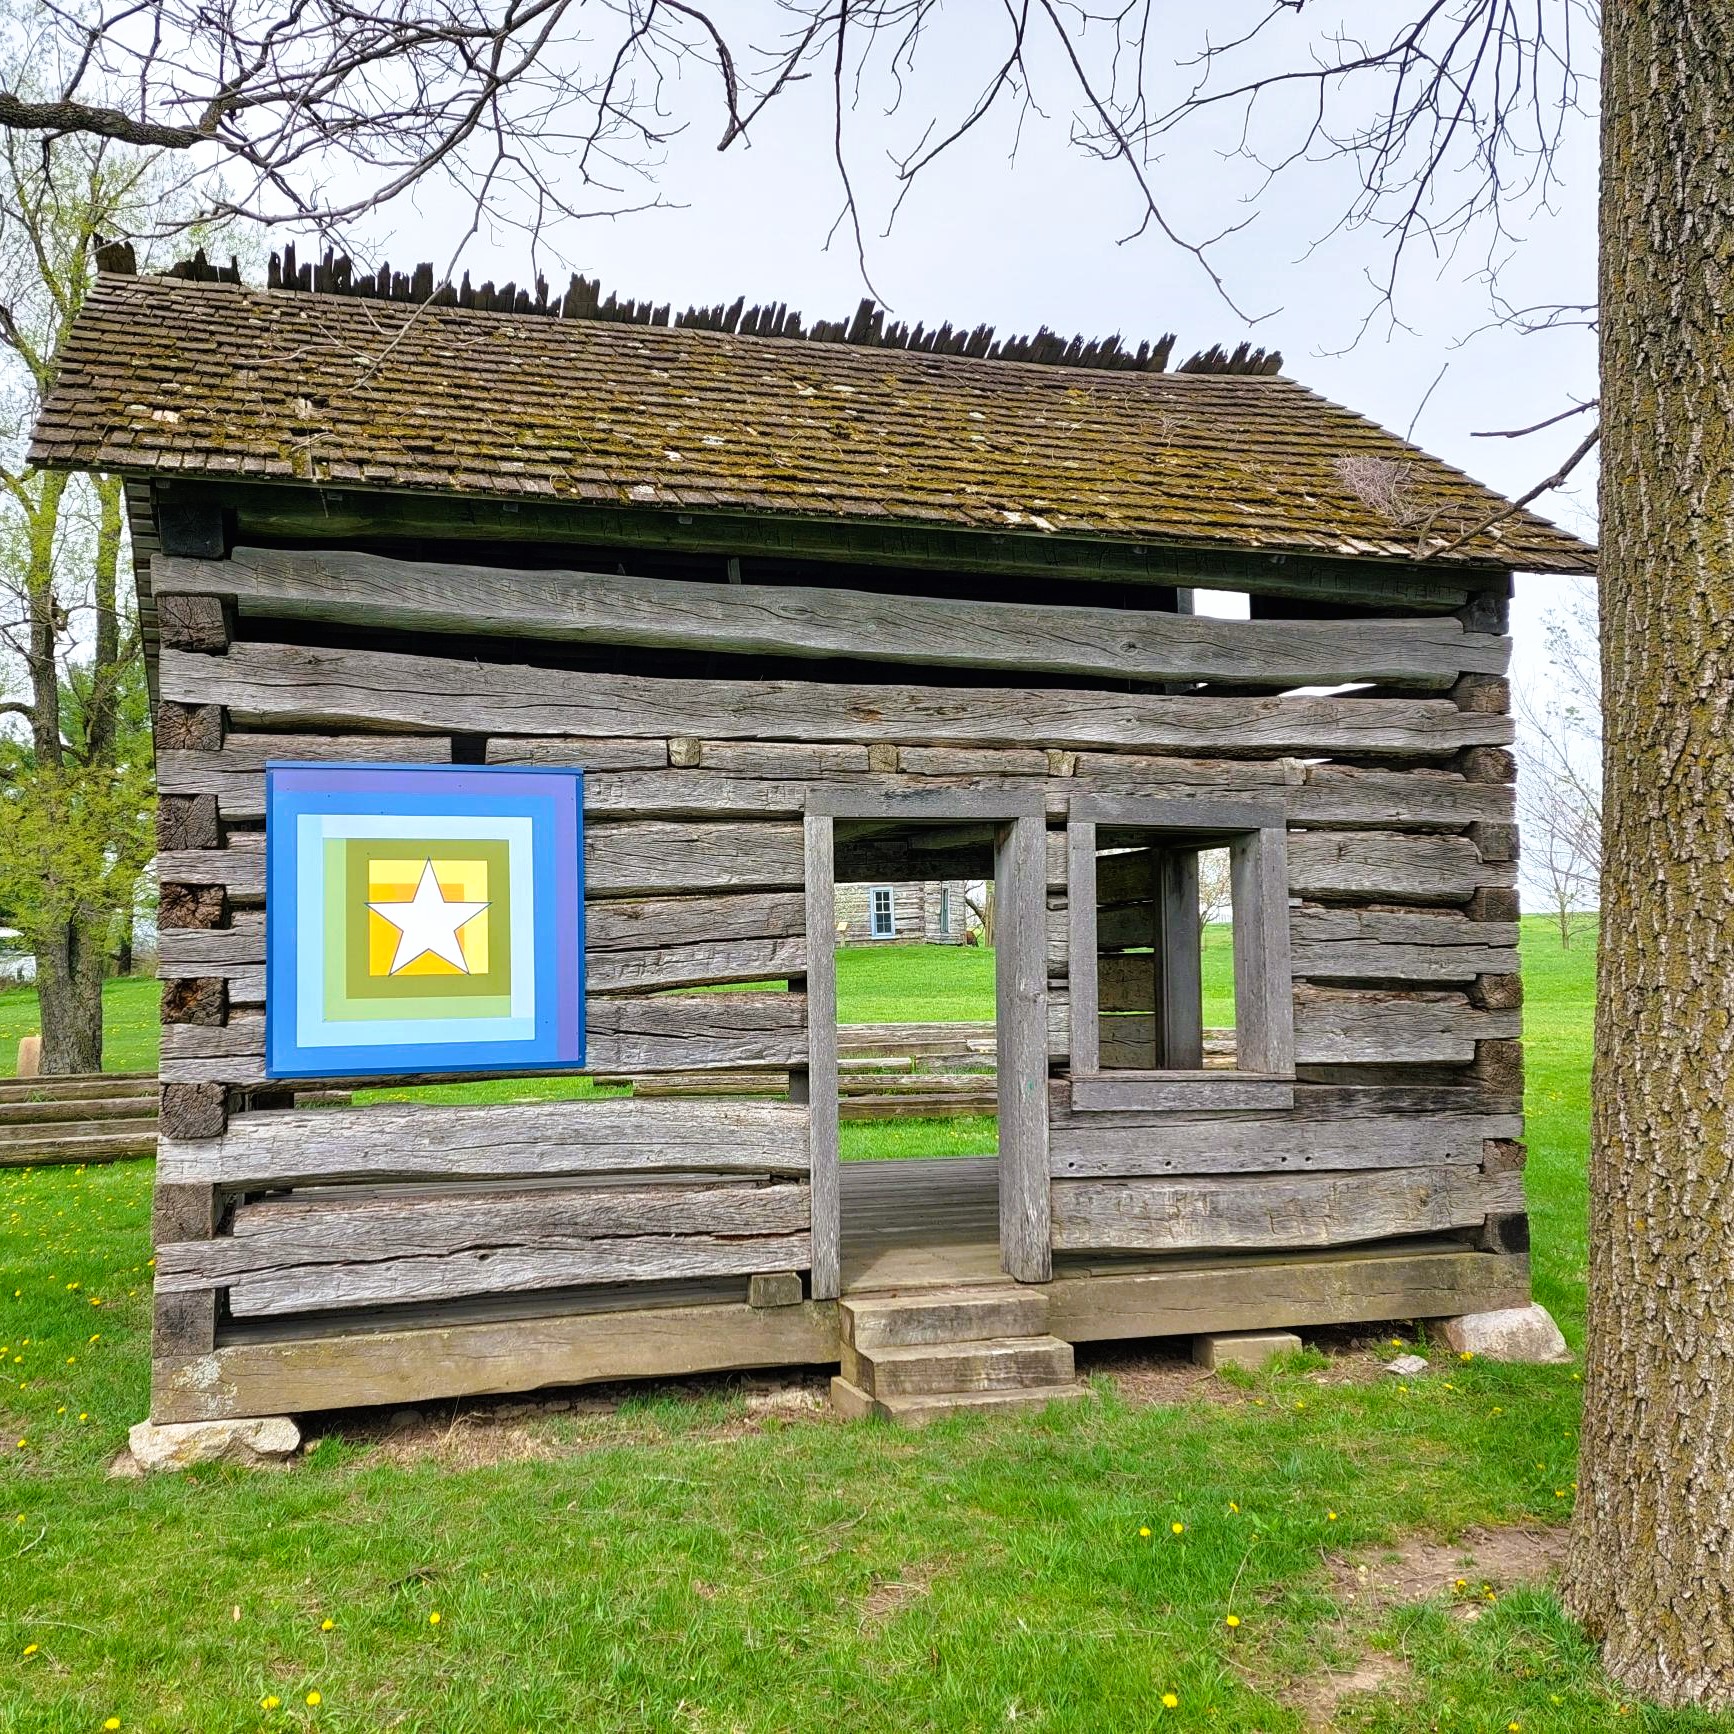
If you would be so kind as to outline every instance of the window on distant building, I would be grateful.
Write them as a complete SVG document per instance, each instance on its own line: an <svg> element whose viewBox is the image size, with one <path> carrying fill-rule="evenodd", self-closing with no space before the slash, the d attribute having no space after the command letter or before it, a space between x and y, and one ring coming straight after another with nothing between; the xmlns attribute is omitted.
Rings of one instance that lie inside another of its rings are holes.
<svg viewBox="0 0 1734 1734"><path fill-rule="evenodd" d="M893 888L889 886L874 886L869 890L870 938L895 938L895 913Z"/></svg>
<svg viewBox="0 0 1734 1734"><path fill-rule="evenodd" d="M948 885L942 884L940 888L939 903L939 931L942 937L949 935L951 927L951 914L950 889Z"/></svg>

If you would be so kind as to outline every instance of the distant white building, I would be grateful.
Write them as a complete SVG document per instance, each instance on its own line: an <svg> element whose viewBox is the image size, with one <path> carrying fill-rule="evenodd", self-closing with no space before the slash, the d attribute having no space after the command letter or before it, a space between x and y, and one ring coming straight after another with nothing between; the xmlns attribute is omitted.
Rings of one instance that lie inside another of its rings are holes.
<svg viewBox="0 0 1734 1734"><path fill-rule="evenodd" d="M0 927L0 986L29 982L35 980L36 966L34 955L24 946L23 936L18 930Z"/></svg>
<svg viewBox="0 0 1734 1734"><path fill-rule="evenodd" d="M839 884L836 888L836 914L839 943L852 944L868 942L962 944L970 923L963 879L875 884Z"/></svg>

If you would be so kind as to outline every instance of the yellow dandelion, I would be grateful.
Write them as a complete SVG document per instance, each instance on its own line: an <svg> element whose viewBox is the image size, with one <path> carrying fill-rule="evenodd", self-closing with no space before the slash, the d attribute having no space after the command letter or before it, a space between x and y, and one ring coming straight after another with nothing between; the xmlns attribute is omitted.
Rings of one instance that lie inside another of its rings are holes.
<svg viewBox="0 0 1734 1734"><path fill-rule="evenodd" d="M1334 1510L1327 1510L1326 1516L1327 1521L1336 1521L1338 1517L1338 1513Z"/></svg>
<svg viewBox="0 0 1734 1734"><path fill-rule="evenodd" d="M439 1610L431 1611L428 1617L428 1623L436 1627L441 1621L441 1615Z"/></svg>
<svg viewBox="0 0 1734 1734"><path fill-rule="evenodd" d="M1237 1503L1232 1500L1228 1502L1228 1508L1231 1513L1237 1514L1241 1511Z"/></svg>
<svg viewBox="0 0 1734 1734"><path fill-rule="evenodd" d="M1306 1403L1304 1399L1297 1399L1294 1406L1297 1410L1306 1408Z"/></svg>
<svg viewBox="0 0 1734 1734"><path fill-rule="evenodd" d="M1521 1725L1518 1721L1514 1720L1507 1723L1507 1734L1520 1734Z"/></svg>
<svg viewBox="0 0 1734 1734"><path fill-rule="evenodd" d="M17 1448L21 1450L28 1448L28 1439L21 1437L17 1441Z"/></svg>
<svg viewBox="0 0 1734 1734"><path fill-rule="evenodd" d="M1172 1692L1168 1692L1163 1695L1162 1702L1166 1709L1177 1709L1179 1704L1178 1695Z"/></svg>
<svg viewBox="0 0 1734 1734"><path fill-rule="evenodd" d="M1454 1589L1459 1592L1464 1592L1467 1588L1467 1580L1461 1578L1455 1579Z"/></svg>
<svg viewBox="0 0 1734 1734"><path fill-rule="evenodd" d="M1563 1499L1566 1495L1565 1489L1557 1488L1554 1491L1554 1497L1557 1499Z"/></svg>
<svg viewBox="0 0 1734 1734"><path fill-rule="evenodd" d="M1231 1613L1225 1617L1225 1625L1231 1629L1237 1629L1241 1623L1240 1617Z"/></svg>
<svg viewBox="0 0 1734 1734"><path fill-rule="evenodd" d="M1151 1529L1147 1526L1142 1526L1139 1531L1140 1538L1149 1538L1152 1534Z"/></svg>
<svg viewBox="0 0 1734 1734"><path fill-rule="evenodd" d="M1466 1350L1459 1353L1459 1360L1464 1363L1472 1362L1475 1357L1473 1351Z"/></svg>
<svg viewBox="0 0 1734 1734"><path fill-rule="evenodd" d="M268 1712L277 1709L281 1702L280 1698L274 1695L266 1695L260 1699L260 1708Z"/></svg>
<svg viewBox="0 0 1734 1734"><path fill-rule="evenodd" d="M111 1716L104 1721L103 1726L104 1730L112 1731L117 1730L121 1727L121 1722L119 1717Z"/></svg>
<svg viewBox="0 0 1734 1734"><path fill-rule="evenodd" d="M309 1707L318 1707L322 1702L322 1694L316 1689L306 1693L305 1702Z"/></svg>
<svg viewBox="0 0 1734 1734"><path fill-rule="evenodd" d="M1177 1536L1183 1534L1185 1530L1185 1526L1182 1522L1176 1521L1171 1523L1171 1532Z"/></svg>
<svg viewBox="0 0 1734 1734"><path fill-rule="evenodd" d="M39 1644L32 1642L24 1647L22 1654L27 1657L37 1653L39 1649Z"/></svg>
<svg viewBox="0 0 1734 1734"><path fill-rule="evenodd" d="M81 1412L78 1418L80 1423L84 1423L88 1421L89 1417L88 1412Z"/></svg>
<svg viewBox="0 0 1734 1734"><path fill-rule="evenodd" d="M321 1630L325 1632L329 1632L333 1630L335 1626L335 1621L328 1617L323 1620L321 1624Z"/></svg>

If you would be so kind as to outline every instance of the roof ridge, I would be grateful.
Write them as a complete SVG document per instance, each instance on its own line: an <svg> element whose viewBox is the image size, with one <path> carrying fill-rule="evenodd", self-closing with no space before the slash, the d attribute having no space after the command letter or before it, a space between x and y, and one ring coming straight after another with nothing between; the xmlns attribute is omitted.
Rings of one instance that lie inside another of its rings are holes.
<svg viewBox="0 0 1734 1734"><path fill-rule="evenodd" d="M552 297L547 280L538 274L534 293L510 280L497 288L491 279L474 288L466 270L460 285L435 281L433 264L424 261L407 274L383 264L374 272L358 272L350 259L327 248L318 263L299 261L292 241L270 257L266 290L311 293L490 312L715 331L732 334L997 361L1123 372L1166 373L1176 338L1171 332L1128 349L1117 332L1103 338L1064 337L1044 324L1033 335L998 338L992 325L969 327L890 321L874 296L864 296L850 319L806 321L782 300L747 306L745 297L673 312L672 304L602 296L600 280L573 273L564 295ZM1215 344L1190 356L1175 372L1270 376L1281 371L1282 354L1243 341L1231 351ZM237 259L218 267L200 250L162 275L192 282L226 282L245 287ZM131 243L117 241L97 248L98 268L115 274L136 275L136 259Z"/></svg>

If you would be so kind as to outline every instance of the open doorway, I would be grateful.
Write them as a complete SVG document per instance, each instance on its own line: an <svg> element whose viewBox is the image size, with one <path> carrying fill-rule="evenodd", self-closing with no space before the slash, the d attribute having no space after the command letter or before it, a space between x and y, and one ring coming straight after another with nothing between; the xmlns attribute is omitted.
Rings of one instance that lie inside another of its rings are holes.
<svg viewBox="0 0 1734 1734"><path fill-rule="evenodd" d="M1045 824L1039 796L976 797L936 791L913 796L830 797L830 810L808 816L809 1096L813 1130L814 1293L824 1295L830 1266L839 1291L975 1280L1045 1280L1048 1273Z"/></svg>

